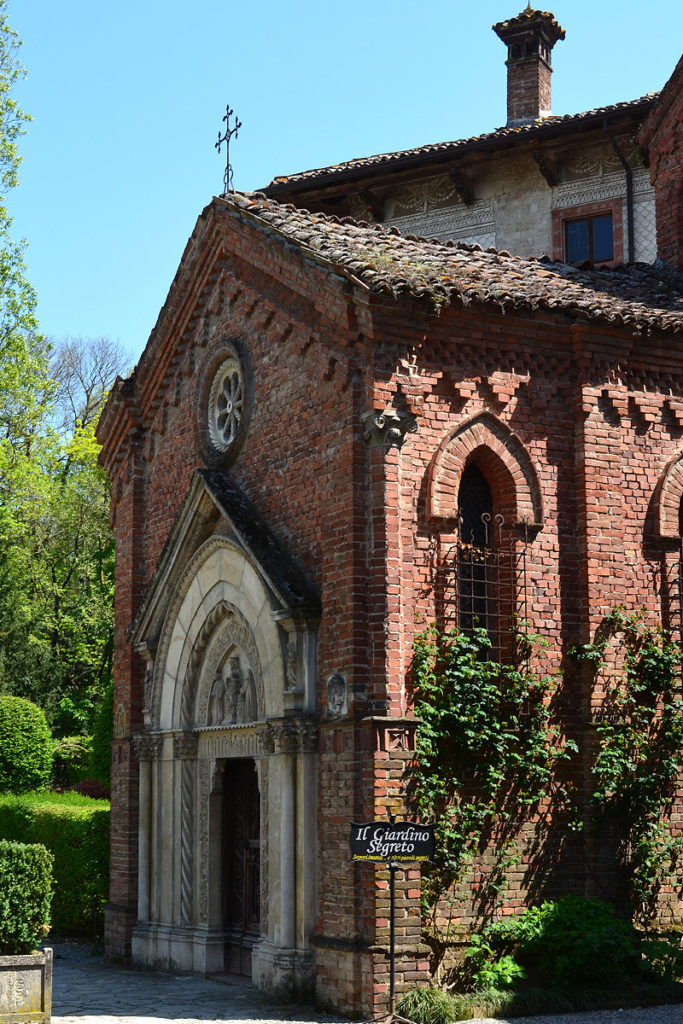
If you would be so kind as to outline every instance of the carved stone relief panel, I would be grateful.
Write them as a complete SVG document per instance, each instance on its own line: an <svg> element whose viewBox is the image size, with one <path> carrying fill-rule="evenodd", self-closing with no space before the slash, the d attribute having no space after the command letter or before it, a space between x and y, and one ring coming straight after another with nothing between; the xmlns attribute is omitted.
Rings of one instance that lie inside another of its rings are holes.
<svg viewBox="0 0 683 1024"><path fill-rule="evenodd" d="M611 174L619 173L623 176L623 165L611 144L607 141L603 144L562 153L559 160L563 182L575 182L581 179L596 177L604 177ZM627 139L620 139L618 143L631 167L637 168L640 162L636 148L632 141Z"/></svg>
<svg viewBox="0 0 683 1024"><path fill-rule="evenodd" d="M428 210L418 214L393 216L387 220L403 234L410 234L442 240L462 241L471 244L479 243L483 249L495 243L495 220L492 204L488 201L478 201L469 206L451 206L439 209Z"/></svg>
<svg viewBox="0 0 683 1024"><path fill-rule="evenodd" d="M579 181L564 183L553 190L553 208L558 209L602 201L626 195L626 184L624 170L620 169L606 174L597 174ZM648 173L638 169L633 175L634 197L636 201L654 196L653 190L649 184Z"/></svg>
<svg viewBox="0 0 683 1024"><path fill-rule="evenodd" d="M237 647L233 647L216 671L214 680L210 693L208 707L208 724L212 726L242 724L256 720L258 716L255 681L253 673L245 654Z"/></svg>
<svg viewBox="0 0 683 1024"><path fill-rule="evenodd" d="M444 207L463 206L462 200L458 194L454 181L447 175L442 175L428 181L404 185L397 189L387 200L387 218L393 221L397 218L408 216L420 213L424 214L432 210Z"/></svg>
<svg viewBox="0 0 683 1024"><path fill-rule="evenodd" d="M334 673L327 679L327 718L339 718L344 716L347 712L347 687L345 677L338 673Z"/></svg>
<svg viewBox="0 0 683 1024"><path fill-rule="evenodd" d="M263 688L258 653L253 636L244 622L235 614L223 622L209 642L199 673L195 706L196 725L214 727L247 723L263 717L264 711Z"/></svg>
<svg viewBox="0 0 683 1024"><path fill-rule="evenodd" d="M263 751L261 739L262 734L267 728L265 723L258 726L252 725L234 726L203 731L200 735L199 752L200 759L216 759L236 757L259 757Z"/></svg>

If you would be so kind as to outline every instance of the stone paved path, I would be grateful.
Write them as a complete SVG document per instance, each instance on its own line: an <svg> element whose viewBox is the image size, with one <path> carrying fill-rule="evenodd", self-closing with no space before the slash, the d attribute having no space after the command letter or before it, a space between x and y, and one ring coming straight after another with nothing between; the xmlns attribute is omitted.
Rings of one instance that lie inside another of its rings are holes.
<svg viewBox="0 0 683 1024"><path fill-rule="evenodd" d="M256 1024L337 1024L342 1018L321 1013L310 1008L268 1002L246 983L208 980L197 976L152 973L118 965L105 965L101 957L86 945L56 943L53 982L53 1024L168 1024L172 1022L199 1024L216 1021L226 1024L248 1020ZM683 1005L664 1007L520 1018L510 1021L477 1020L469 1024L683 1024Z"/></svg>

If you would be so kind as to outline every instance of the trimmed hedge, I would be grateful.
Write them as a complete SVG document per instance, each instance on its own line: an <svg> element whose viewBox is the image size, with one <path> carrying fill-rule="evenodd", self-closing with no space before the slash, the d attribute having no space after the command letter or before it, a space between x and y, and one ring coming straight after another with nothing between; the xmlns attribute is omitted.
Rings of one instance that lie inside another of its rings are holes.
<svg viewBox="0 0 683 1024"><path fill-rule="evenodd" d="M27 845L0 839L0 955L17 955L30 953L49 930L53 857L43 845Z"/></svg>
<svg viewBox="0 0 683 1024"><path fill-rule="evenodd" d="M0 792L21 793L47 786L50 780L52 768L53 746L51 734L43 710L25 698L4 695L0 695Z"/></svg>
<svg viewBox="0 0 683 1024"><path fill-rule="evenodd" d="M103 928L104 908L108 895L109 849L109 805L107 801L94 800L72 792L0 795L0 837L27 843L42 843L54 856L54 895L52 905L53 931L62 936L100 936Z"/></svg>

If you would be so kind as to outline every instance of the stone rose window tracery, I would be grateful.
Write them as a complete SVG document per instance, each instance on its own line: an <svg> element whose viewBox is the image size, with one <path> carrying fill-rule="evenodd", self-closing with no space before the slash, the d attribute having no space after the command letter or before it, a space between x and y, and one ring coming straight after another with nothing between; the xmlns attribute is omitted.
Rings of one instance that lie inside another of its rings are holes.
<svg viewBox="0 0 683 1024"><path fill-rule="evenodd" d="M195 400L195 426L199 450L207 466L218 467L230 465L239 455L247 434L253 400L253 376L248 349L240 339L229 339L221 338L209 347L199 369Z"/></svg>
<svg viewBox="0 0 683 1024"><path fill-rule="evenodd" d="M226 453L235 440L243 415L244 391L244 376L238 357L231 355L222 364L215 375L209 396L208 423L211 442L218 451Z"/></svg>

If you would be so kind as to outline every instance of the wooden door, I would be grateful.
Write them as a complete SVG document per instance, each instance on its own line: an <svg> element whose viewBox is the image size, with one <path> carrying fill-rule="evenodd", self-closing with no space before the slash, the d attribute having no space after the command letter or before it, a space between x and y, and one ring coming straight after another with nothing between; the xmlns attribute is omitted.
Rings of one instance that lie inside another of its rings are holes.
<svg viewBox="0 0 683 1024"><path fill-rule="evenodd" d="M223 918L225 933L225 971L251 976L251 949L260 936L260 799L256 768L253 760L229 760L226 765L223 784Z"/></svg>

